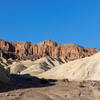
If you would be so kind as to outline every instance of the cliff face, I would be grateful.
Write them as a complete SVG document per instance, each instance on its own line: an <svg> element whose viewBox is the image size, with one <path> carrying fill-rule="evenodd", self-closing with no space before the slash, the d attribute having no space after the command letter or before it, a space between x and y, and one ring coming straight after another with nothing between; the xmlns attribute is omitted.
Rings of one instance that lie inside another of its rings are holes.
<svg viewBox="0 0 100 100"><path fill-rule="evenodd" d="M85 48L75 44L61 44L54 42L50 40L46 40L42 42L35 44L36 43L31 43L26 41L22 42L9 42L2 40L0 40L0 56L4 57L8 59L11 58L16 59L31 58L39 58L45 56L60 57L62 57L68 60L72 60L85 57L90 56L99 51L100 50L98 50L95 48Z"/></svg>

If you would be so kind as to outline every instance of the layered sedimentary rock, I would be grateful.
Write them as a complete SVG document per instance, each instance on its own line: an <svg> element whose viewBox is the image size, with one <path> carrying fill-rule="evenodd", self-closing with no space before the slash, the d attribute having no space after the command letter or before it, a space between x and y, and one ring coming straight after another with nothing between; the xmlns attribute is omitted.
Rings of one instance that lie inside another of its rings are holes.
<svg viewBox="0 0 100 100"><path fill-rule="evenodd" d="M16 59L31 58L37 58L35 59L46 56L58 57L62 57L67 60L72 60L85 57L90 56L99 51L98 49L94 48L85 48L75 44L62 44L54 42L50 40L46 40L42 42L38 43L33 43L25 41L22 42L18 41L14 42L10 42L2 40L0 40L0 56L3 57L7 58L8 60L9 58Z"/></svg>

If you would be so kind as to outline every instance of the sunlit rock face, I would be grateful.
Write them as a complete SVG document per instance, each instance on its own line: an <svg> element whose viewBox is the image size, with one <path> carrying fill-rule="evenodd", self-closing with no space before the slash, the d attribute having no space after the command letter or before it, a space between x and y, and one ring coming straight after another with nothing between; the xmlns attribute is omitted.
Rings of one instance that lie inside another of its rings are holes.
<svg viewBox="0 0 100 100"><path fill-rule="evenodd" d="M94 48L85 48L75 44L62 44L54 42L50 40L46 40L42 42L38 43L33 43L26 41L20 42L22 41L10 42L2 40L0 40L0 56L3 57L7 58L8 60L9 58L16 59L22 59L33 58L31 59L36 58L34 59L40 58L46 56L58 57L62 57L67 60L73 60L86 57L89 56L90 56L99 51L98 49Z"/></svg>

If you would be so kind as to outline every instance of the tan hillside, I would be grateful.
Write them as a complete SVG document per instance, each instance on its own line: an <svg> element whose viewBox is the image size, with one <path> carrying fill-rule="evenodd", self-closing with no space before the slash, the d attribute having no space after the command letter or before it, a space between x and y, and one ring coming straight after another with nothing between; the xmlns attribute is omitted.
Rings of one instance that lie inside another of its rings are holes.
<svg viewBox="0 0 100 100"><path fill-rule="evenodd" d="M10 68L10 72L14 74L19 74L17 73L26 74L34 75L42 73L56 66L66 63L66 61L62 58L55 58L47 56L48 57L44 57L34 61L28 60L24 61L20 61L13 64L9 66Z"/></svg>
<svg viewBox="0 0 100 100"><path fill-rule="evenodd" d="M58 67L52 68L52 69L48 71L43 73L44 74L40 74L39 77L47 78L52 79L62 79L66 78L74 80L100 80L100 52L98 52L98 53L90 57L88 57L80 59L73 61L70 62L62 65L56 66Z"/></svg>

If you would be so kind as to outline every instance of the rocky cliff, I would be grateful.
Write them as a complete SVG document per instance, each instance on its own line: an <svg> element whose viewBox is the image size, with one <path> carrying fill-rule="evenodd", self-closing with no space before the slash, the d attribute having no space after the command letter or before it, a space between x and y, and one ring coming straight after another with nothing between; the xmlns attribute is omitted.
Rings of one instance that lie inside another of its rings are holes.
<svg viewBox="0 0 100 100"><path fill-rule="evenodd" d="M2 40L0 40L0 56L5 58L8 59L10 58L15 59L22 59L33 58L37 58L35 59L45 56L60 57L66 58L64 59L68 60L72 60L85 57L90 56L99 51L98 49L94 48L85 48L75 44L62 44L54 42L50 40L46 40L42 42L36 44L36 43L27 42L27 41L20 42L18 41L14 42L10 42Z"/></svg>

